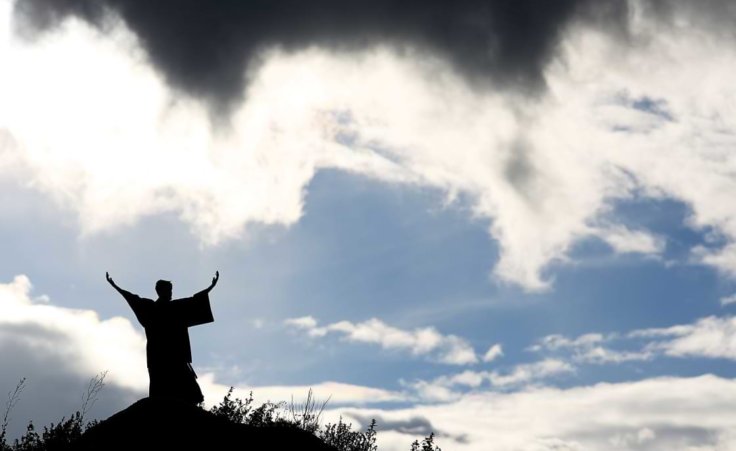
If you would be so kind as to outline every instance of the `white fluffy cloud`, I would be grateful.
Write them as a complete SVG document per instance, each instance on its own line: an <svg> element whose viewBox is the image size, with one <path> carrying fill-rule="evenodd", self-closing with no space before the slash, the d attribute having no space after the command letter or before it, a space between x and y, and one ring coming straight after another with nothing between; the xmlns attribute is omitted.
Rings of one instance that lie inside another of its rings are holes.
<svg viewBox="0 0 736 451"><path fill-rule="evenodd" d="M342 321L319 327L317 320L310 316L284 320L286 325L305 331L311 337L322 337L331 333L340 334L346 341L377 344L386 349L395 349L408 351L414 355L425 355L440 363L456 365L463 365L477 363L478 358L472 346L465 340L454 335L443 335L431 327L420 328L410 331L404 330L390 326L378 319L374 318L358 323Z"/></svg>
<svg viewBox="0 0 736 451"><path fill-rule="evenodd" d="M12 340L21 345L25 352L35 353L42 361L45 357L54 362L53 356L61 358L67 365L64 370L75 373L82 379L86 379L102 371L108 371L107 381L128 389L140 392L147 391L148 383L145 355L145 339L126 318L117 317L101 320L94 311L69 309L51 305L46 297L36 298L31 297L31 283L27 276L18 275L8 284L0 283L0 341Z"/></svg>
<svg viewBox="0 0 736 451"><path fill-rule="evenodd" d="M6 177L17 177L77 213L82 231L93 232L131 224L143 216L169 211L177 213L206 244L240 236L249 223L292 224L302 216L305 189L317 170L336 167L393 183L407 183L443 189L451 200L459 193L471 201L474 214L489 220L489 233L500 244L500 258L494 269L496 276L534 291L548 288L552 279L543 273L553 261L565 261L572 245L581 238L598 236L618 252L661 253L667 238L618 222L610 213L615 200L637 196L668 197L682 201L692 209L687 224L695 228L711 227L726 238L728 246L694 248L693 259L731 273L736 272L736 224L734 157L734 46L730 38L686 21L667 24L651 19L632 1L629 39L575 25L563 36L559 54L545 71L549 92L532 102L511 91L474 91L446 65L424 54L396 53L389 48L373 48L350 56L312 49L286 55L275 51L264 55L262 66L252 74L245 103L236 111L229 125L212 125L202 104L171 92L148 64L133 36L120 25L103 35L73 18L36 43L22 43L13 37L9 0L0 1L0 49L4 63L0 78L0 159Z"/></svg>
<svg viewBox="0 0 736 451"><path fill-rule="evenodd" d="M594 450L598 451L695 449L712 451L731 449L736 445L732 427L736 419L731 400L736 394L736 381L708 375L690 378L658 378L612 384L605 383L568 389L532 388L512 393L474 392L451 402L431 405L419 405L404 409L389 410L367 409L342 409L331 413L364 422L367 418L379 418L388 425L420 424L423 418L437 435L440 448L460 451L511 450ZM392 430L383 430L378 436L380 450L402 451L421 434L412 434L404 428L396 427Z"/></svg>

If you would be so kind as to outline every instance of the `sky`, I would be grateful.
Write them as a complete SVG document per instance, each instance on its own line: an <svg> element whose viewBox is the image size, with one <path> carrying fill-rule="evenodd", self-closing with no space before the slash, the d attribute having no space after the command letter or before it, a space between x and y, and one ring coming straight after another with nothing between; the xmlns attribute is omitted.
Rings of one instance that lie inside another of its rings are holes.
<svg viewBox="0 0 736 451"><path fill-rule="evenodd" d="M23 376L27 383L11 413L10 436L21 434L28 420L44 425L80 408L89 379L105 371L105 385L89 415L102 419L148 394L144 332L125 302L105 281L106 270L122 288L152 298L156 279L172 280L175 297L186 297L206 287L217 270L222 277L211 295L215 323L190 329L194 364L208 406L217 403L232 385L240 397L252 392L258 402L302 400L310 388L327 404L324 422L342 417L360 429L377 419L381 451L408 450L411 442L434 432L445 450L722 450L736 448L736 205L736 87L735 5L730 1L638 0L395 2L236 2L103 0L0 0L0 395L11 392Z"/></svg>

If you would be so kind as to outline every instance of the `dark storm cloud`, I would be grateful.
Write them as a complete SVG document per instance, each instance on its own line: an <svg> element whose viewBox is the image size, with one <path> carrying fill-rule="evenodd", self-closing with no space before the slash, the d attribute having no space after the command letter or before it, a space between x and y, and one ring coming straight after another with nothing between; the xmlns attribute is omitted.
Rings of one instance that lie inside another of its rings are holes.
<svg viewBox="0 0 736 451"><path fill-rule="evenodd" d="M731 0L700 0L695 2L690 0L642 0L642 5L646 12L664 21L671 22L680 18L686 18L690 21L704 25L703 21L707 21L711 25L719 27L723 26L733 31L732 21L736 15L736 3Z"/></svg>
<svg viewBox="0 0 736 451"><path fill-rule="evenodd" d="M84 397L89 381L96 374L89 374L89 378L81 376L74 370L72 362L53 350L34 344L34 340L57 343L60 347L67 346L67 338L62 333L56 332L32 323L14 325L4 324L0 326L0 354L3 360L0 366L0 408L6 409L9 394L22 378L26 379L25 387L20 394L18 401L10 412L8 434L11 441L24 433L29 421L32 421L38 430L52 422L57 423L63 417L67 418L77 410L81 410ZM88 420L105 418L140 398L142 394L124 389L107 382L98 395L88 414Z"/></svg>
<svg viewBox="0 0 736 451"><path fill-rule="evenodd" d="M372 420L376 420L376 427L378 431L395 431L400 433L413 435L428 436L432 433L437 437L442 438L448 438L460 443L468 443L468 438L464 435L455 435L449 434L437 429L428 419L422 416L414 416L404 419L389 419L377 414L365 415L356 412L348 412L349 416L355 419L361 426L364 430L370 424Z"/></svg>
<svg viewBox="0 0 736 451"><path fill-rule="evenodd" d="M17 0L15 10L17 16L34 31L48 30L69 15L75 15L103 27L107 9L115 11L137 35L147 50L151 60L172 86L226 107L243 94L245 70L256 61L259 50L275 46L288 50L296 50L311 45L325 46L337 50L348 51L386 42L399 48L416 48L446 59L473 83L493 82L501 86L512 86L532 93L544 88L542 70L553 53L563 30L575 17L614 22L627 15L625 3L612 0L456 0L452 1L400 0L246 0Z"/></svg>

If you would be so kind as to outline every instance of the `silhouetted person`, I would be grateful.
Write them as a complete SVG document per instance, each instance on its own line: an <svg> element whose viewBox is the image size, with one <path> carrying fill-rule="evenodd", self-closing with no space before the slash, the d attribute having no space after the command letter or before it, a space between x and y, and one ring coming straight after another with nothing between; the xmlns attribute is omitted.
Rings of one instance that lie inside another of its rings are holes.
<svg viewBox="0 0 736 451"><path fill-rule="evenodd" d="M172 398L196 404L204 400L201 390L196 381L196 375L191 365L192 361L188 327L214 322L208 295L219 279L219 270L209 287L189 298L172 300L172 282L163 280L156 281L155 289L159 297L156 301L138 296L118 287L107 272L106 279L127 301L140 323L145 329L147 340L147 363L150 381L149 397Z"/></svg>

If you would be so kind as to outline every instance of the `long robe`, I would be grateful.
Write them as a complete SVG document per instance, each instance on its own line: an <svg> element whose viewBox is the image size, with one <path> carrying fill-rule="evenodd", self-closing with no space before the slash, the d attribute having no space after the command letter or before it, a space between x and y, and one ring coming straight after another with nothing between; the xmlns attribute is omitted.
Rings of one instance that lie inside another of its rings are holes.
<svg viewBox="0 0 736 451"><path fill-rule="evenodd" d="M150 382L149 396L174 398L195 403L203 402L203 395L196 381L196 375L191 366L192 359L188 328L214 321L207 292L200 292L192 297L169 301L155 301L124 291L123 295L135 314L140 324L144 327L147 339L146 351Z"/></svg>

